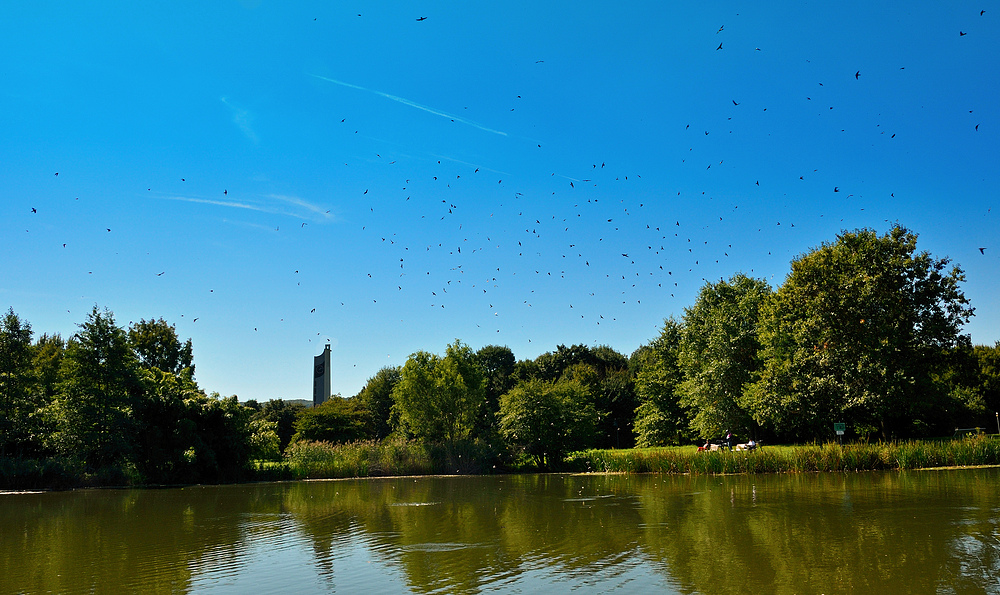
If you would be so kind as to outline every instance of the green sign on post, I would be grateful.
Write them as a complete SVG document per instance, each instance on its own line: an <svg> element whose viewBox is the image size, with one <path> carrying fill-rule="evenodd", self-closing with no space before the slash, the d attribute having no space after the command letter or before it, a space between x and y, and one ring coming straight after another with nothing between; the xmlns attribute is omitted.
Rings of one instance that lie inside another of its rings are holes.
<svg viewBox="0 0 1000 595"><path fill-rule="evenodd" d="M844 435L846 430L846 423L834 423L834 429L837 435L840 436Z"/></svg>

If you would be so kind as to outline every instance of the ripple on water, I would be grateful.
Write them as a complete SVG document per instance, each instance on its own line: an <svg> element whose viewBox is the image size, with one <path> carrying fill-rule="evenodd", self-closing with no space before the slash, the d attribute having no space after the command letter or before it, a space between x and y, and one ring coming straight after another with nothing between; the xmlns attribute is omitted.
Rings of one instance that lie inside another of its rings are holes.
<svg viewBox="0 0 1000 595"><path fill-rule="evenodd" d="M389 506L396 507L413 507L432 506L441 504L441 502L395 502L389 504Z"/></svg>

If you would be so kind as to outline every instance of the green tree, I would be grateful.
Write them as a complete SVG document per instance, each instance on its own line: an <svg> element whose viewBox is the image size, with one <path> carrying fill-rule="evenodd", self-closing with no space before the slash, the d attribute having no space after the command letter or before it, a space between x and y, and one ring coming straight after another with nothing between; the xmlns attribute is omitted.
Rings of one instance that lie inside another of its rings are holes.
<svg viewBox="0 0 1000 595"><path fill-rule="evenodd" d="M681 405L691 412L691 428L702 438L718 437L728 430L738 433L756 434L757 428L746 407L745 388L754 381L759 367L758 354L759 347L758 328L759 309L772 292L765 281L737 274L728 281L720 281L703 286L694 305L685 309L678 353L678 363L685 377L677 389Z"/></svg>
<svg viewBox="0 0 1000 595"><path fill-rule="evenodd" d="M633 428L635 420L635 412L638 402L634 378L628 368L628 358L606 346L600 346L593 351L597 357L600 380L596 387L591 389L599 416L596 439L596 446L600 448L631 448L634 444Z"/></svg>
<svg viewBox="0 0 1000 595"><path fill-rule="evenodd" d="M686 411L680 404L677 389L683 378L678 361L678 354L681 337L681 324L673 318L667 318L659 337L637 350L630 362L636 370L636 390L640 404L636 410L636 417L634 430L637 446L644 447L678 444L690 437L689 426L690 420Z"/></svg>
<svg viewBox="0 0 1000 595"><path fill-rule="evenodd" d="M44 333L35 342L33 352L33 366L37 383L35 388L38 394L39 403L44 406L50 402L56 394L62 362L66 347L66 343L59 334L49 335Z"/></svg>
<svg viewBox="0 0 1000 595"><path fill-rule="evenodd" d="M790 274L760 315L763 365L759 382L753 387L750 406L754 417L784 437L803 439L829 436L832 422L844 422L861 434L877 433L886 438L942 431L937 422L950 423L950 415L942 415L942 388L933 381L947 361L946 353L964 341L960 332L974 312L959 287L965 276L958 266L948 269L949 261L916 250L917 235L898 225L882 236L869 229L841 233L835 242L825 244L793 260Z"/></svg>
<svg viewBox="0 0 1000 595"><path fill-rule="evenodd" d="M29 419L35 413L31 397L34 383L32 360L32 333L30 324L20 319L11 308L0 320L0 456L12 453L20 455L31 434Z"/></svg>
<svg viewBox="0 0 1000 595"><path fill-rule="evenodd" d="M476 435L485 436L495 432L496 414L499 409L499 397L515 385L514 373L516 362L513 352L507 346L487 345L475 352L475 360L482 372L484 379L484 402L479 414L477 422Z"/></svg>
<svg viewBox="0 0 1000 595"><path fill-rule="evenodd" d="M278 438L278 452L284 452L295 433L295 423L299 416L307 410L304 406L280 399L273 399L268 401L262 406L253 407L252 420L273 423L275 432ZM248 401L244 406L250 406Z"/></svg>
<svg viewBox="0 0 1000 595"><path fill-rule="evenodd" d="M335 443L343 443L355 441L364 438L366 433L367 415L357 399L343 399L338 394L316 407L303 410L298 416L295 422L295 433L292 439L293 443L303 441L319 441Z"/></svg>
<svg viewBox="0 0 1000 595"><path fill-rule="evenodd" d="M592 366L596 369L600 367L598 359L590 348L584 345L574 345L570 347L563 345L558 345L555 351L543 353L534 360L535 366L532 372L532 377L551 382L561 378L566 369L576 364L587 364Z"/></svg>
<svg viewBox="0 0 1000 595"><path fill-rule="evenodd" d="M510 445L520 448L526 454L532 457L540 468L551 468L559 464L567 452L587 446L593 442L597 421L597 412L593 403L593 399L585 385L578 381L565 379L555 382L533 379L517 383L513 389L502 396L500 401L499 422L500 433Z"/></svg>
<svg viewBox="0 0 1000 595"><path fill-rule="evenodd" d="M988 412L1000 412L1000 340L993 346L976 345L973 349L979 368L979 382L985 406Z"/></svg>
<svg viewBox="0 0 1000 595"><path fill-rule="evenodd" d="M138 364L129 345L125 331L116 325L112 313L106 310L102 312L95 307L68 344L62 364L60 385L52 407L57 427L54 438L56 447L65 454L80 455L93 469L127 462L131 454L137 427L133 415L140 388L137 372Z"/></svg>
<svg viewBox="0 0 1000 595"><path fill-rule="evenodd" d="M144 481L154 483L175 483L213 480L198 471L196 463L197 453L195 446L199 444L197 417L206 396L193 380L190 368L176 374L154 368L140 368L138 373L142 388L143 398L137 402L134 413L137 430L135 450L133 460Z"/></svg>
<svg viewBox="0 0 1000 595"><path fill-rule="evenodd" d="M66 343L59 334L50 335L42 334L36 341L33 347L33 359L32 363L34 380L30 410L27 421L30 438L28 442L21 444L23 456L46 456L51 454L51 449L47 449L46 445L51 443L51 437L56 430L51 414L52 406L60 384L62 364L66 348Z"/></svg>
<svg viewBox="0 0 1000 595"><path fill-rule="evenodd" d="M196 481L209 482L237 481L243 478L249 462L254 454L254 429L251 423L252 411L241 404L235 395L223 398L216 392L206 397L199 395L186 401L188 419L193 423L191 437L192 446L185 452L185 459Z"/></svg>
<svg viewBox="0 0 1000 595"><path fill-rule="evenodd" d="M268 460L272 461L281 459L280 439L278 433L278 423L259 418L252 418L249 424L250 433L251 435L250 442L251 460Z"/></svg>
<svg viewBox="0 0 1000 595"><path fill-rule="evenodd" d="M388 366L379 370L373 377L369 378L365 386L355 397L367 415L366 428L366 434L370 437L380 440L390 435L392 431L392 423L391 416L393 401L392 393L401 376L401 368L397 366Z"/></svg>
<svg viewBox="0 0 1000 595"><path fill-rule="evenodd" d="M182 343L179 339L174 325L169 324L161 318L153 320L141 320L137 323L131 324L128 331L129 342L140 364L146 368L155 368L176 374L187 368L194 370L192 344L190 339Z"/></svg>
<svg viewBox="0 0 1000 595"><path fill-rule="evenodd" d="M484 399L483 376L470 348L457 340L447 348L444 358L421 350L411 355L403 367L400 379L393 391L394 407L402 429L419 438L430 441L444 441L450 443L470 437Z"/></svg>
<svg viewBox="0 0 1000 595"><path fill-rule="evenodd" d="M613 353L619 356L606 360L595 357L590 359L593 363L576 363L569 366L564 370L561 379L577 381L586 387L593 399L593 403L598 416L594 443L583 445L587 447L610 448L631 447L633 443L632 428L637 404L633 379L627 367L627 358L605 346L606 353Z"/></svg>

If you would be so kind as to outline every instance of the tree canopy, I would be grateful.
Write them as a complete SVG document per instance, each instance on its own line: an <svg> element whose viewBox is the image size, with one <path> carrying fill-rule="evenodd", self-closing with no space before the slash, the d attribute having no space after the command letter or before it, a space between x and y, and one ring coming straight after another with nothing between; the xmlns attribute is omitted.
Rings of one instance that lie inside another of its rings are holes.
<svg viewBox="0 0 1000 595"><path fill-rule="evenodd" d="M484 384L482 372L474 360L474 354L469 347L457 340L448 346L444 358L421 350L410 356L402 369L399 381L393 389L394 406L402 429L416 437L433 441L443 441L451 443L471 436L484 396Z"/></svg>
<svg viewBox="0 0 1000 595"><path fill-rule="evenodd" d="M729 430L753 434L757 428L748 410L744 388L757 378L759 342L757 326L759 310L771 294L771 288L765 281L737 274L728 281L720 281L703 286L694 305L685 310L678 352L678 364L683 373L683 380L678 387L681 405L691 412L691 427L702 438L719 437Z"/></svg>
<svg viewBox="0 0 1000 595"><path fill-rule="evenodd" d="M959 286L965 275L946 258L935 258L916 249L917 235L898 225L882 236L869 229L842 233L834 243L827 243L793 260L790 275L765 307L761 315L762 370L749 405L755 418L781 436L797 439L828 435L832 422L847 422L863 434L876 433L884 437L929 433L937 422L949 419L943 396L931 377L945 362L945 352L969 340L961 335L962 327L974 313Z"/></svg>
<svg viewBox="0 0 1000 595"><path fill-rule="evenodd" d="M499 425L501 434L509 443L518 447L536 460L540 467L546 468L558 463L567 451L586 447L592 442L597 421L597 413L588 390L580 381L567 379L551 382L538 379L531 379L520 383L500 398Z"/></svg>

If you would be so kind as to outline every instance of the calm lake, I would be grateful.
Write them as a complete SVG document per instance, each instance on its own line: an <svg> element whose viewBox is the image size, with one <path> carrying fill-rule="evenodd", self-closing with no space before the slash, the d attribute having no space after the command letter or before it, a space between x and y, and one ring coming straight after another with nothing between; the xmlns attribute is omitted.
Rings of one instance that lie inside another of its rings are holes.
<svg viewBox="0 0 1000 595"><path fill-rule="evenodd" d="M878 593L1000 593L1000 469L971 469L890 473L775 475L726 477L562 475L397 478L198 487L155 490L104 490L0 495L0 593L564 593Z"/></svg>

